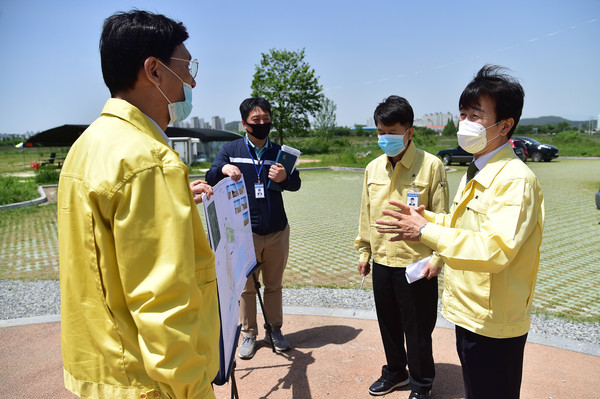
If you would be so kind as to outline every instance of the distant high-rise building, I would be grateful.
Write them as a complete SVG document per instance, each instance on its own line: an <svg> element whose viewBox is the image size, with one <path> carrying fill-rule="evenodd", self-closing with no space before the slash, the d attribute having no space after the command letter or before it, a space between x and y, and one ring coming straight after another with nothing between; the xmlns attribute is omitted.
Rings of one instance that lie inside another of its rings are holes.
<svg viewBox="0 0 600 399"><path fill-rule="evenodd" d="M369 127L375 127L375 123L373 118L371 117L370 116L367 120L367 122L366 126Z"/></svg>
<svg viewBox="0 0 600 399"><path fill-rule="evenodd" d="M187 128L191 127L190 122L183 120L185 121L178 121L173 123L172 125L173 127L182 128Z"/></svg>
<svg viewBox="0 0 600 399"><path fill-rule="evenodd" d="M440 112L426 114L422 117L414 121L414 126L422 127L426 127L430 128L434 130L441 130L445 127L449 120L452 120L456 125L458 122L458 116L454 116L449 112L444 113Z"/></svg>
<svg viewBox="0 0 600 399"><path fill-rule="evenodd" d="M225 130L225 118L221 118L218 116L213 116L211 119L212 128L215 130Z"/></svg>
<svg viewBox="0 0 600 399"><path fill-rule="evenodd" d="M213 129L218 129L219 123L220 121L218 116L213 116L211 119L211 124Z"/></svg>

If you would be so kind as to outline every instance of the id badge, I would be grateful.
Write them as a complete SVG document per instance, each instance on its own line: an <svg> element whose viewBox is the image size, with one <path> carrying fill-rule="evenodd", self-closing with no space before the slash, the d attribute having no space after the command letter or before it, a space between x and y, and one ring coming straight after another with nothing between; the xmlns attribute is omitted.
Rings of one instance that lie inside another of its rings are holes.
<svg viewBox="0 0 600 399"><path fill-rule="evenodd" d="M264 185L265 184L259 183L255 183L254 187L255 189L255 198L265 198Z"/></svg>
<svg viewBox="0 0 600 399"><path fill-rule="evenodd" d="M414 207L418 207L419 205L419 193L415 192L408 192L407 195L407 204L410 206Z"/></svg>

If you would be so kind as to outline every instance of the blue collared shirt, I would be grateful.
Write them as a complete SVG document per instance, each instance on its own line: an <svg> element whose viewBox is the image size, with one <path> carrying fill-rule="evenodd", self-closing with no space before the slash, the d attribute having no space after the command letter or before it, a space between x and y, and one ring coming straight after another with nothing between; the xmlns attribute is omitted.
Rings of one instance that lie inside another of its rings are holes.
<svg viewBox="0 0 600 399"><path fill-rule="evenodd" d="M249 140L248 136L246 133L245 139L246 143L248 143L255 150L258 160L260 160L265 151L268 149L269 145L269 140L268 136L264 146L263 147L259 149L251 140Z"/></svg>

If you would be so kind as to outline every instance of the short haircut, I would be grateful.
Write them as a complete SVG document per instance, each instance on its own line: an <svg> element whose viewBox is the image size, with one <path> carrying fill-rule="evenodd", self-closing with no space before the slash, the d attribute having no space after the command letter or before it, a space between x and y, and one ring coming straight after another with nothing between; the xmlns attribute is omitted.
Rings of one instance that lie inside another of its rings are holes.
<svg viewBox="0 0 600 399"><path fill-rule="evenodd" d="M390 126L399 123L403 126L413 127L414 113L412 108L408 101L404 98L396 95L391 95L377 106L374 112L374 119L376 126L380 123L386 126Z"/></svg>
<svg viewBox="0 0 600 399"><path fill-rule="evenodd" d="M100 50L102 71L104 80L112 96L116 94L133 88L137 79L138 72L147 58L152 56L157 58L169 65L171 56L175 48L186 40L189 36L185 27L181 22L177 22L163 15L139 10L133 10L129 12L119 12L107 18L104 23L100 41Z"/></svg>
<svg viewBox="0 0 600 399"><path fill-rule="evenodd" d="M250 112L258 107L267 112L271 115L271 106L269 102L265 99L260 97L252 97L246 99L241 103L239 108L242 120L245 122Z"/></svg>
<svg viewBox="0 0 600 399"><path fill-rule="evenodd" d="M506 137L510 138L514 132L520 119L524 102L524 91L518 80L505 72L505 68L500 66L486 64L466 87L460 97L459 102L459 109L463 110L479 106L481 98L487 96L495 102L496 122L510 118L514 118L514 125Z"/></svg>

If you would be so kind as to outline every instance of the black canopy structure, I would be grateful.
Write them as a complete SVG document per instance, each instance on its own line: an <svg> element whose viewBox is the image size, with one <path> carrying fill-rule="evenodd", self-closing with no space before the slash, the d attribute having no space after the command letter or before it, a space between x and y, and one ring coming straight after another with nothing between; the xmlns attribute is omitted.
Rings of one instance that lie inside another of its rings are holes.
<svg viewBox="0 0 600 399"><path fill-rule="evenodd" d="M200 139L201 142L205 143L215 141L232 141L244 136L237 133L228 131L197 128L188 128L168 127L165 132L168 137L191 137Z"/></svg>
<svg viewBox="0 0 600 399"><path fill-rule="evenodd" d="M31 137L24 143L24 147L70 147L89 125L70 125L66 124L39 133ZM186 128L168 127L165 132L168 137L187 137L198 138L201 142L206 143L216 141L232 141L243 136L237 133L228 131L196 128Z"/></svg>
<svg viewBox="0 0 600 399"><path fill-rule="evenodd" d="M63 125L39 133L31 137L26 141L24 143L24 147L70 147L89 125Z"/></svg>

